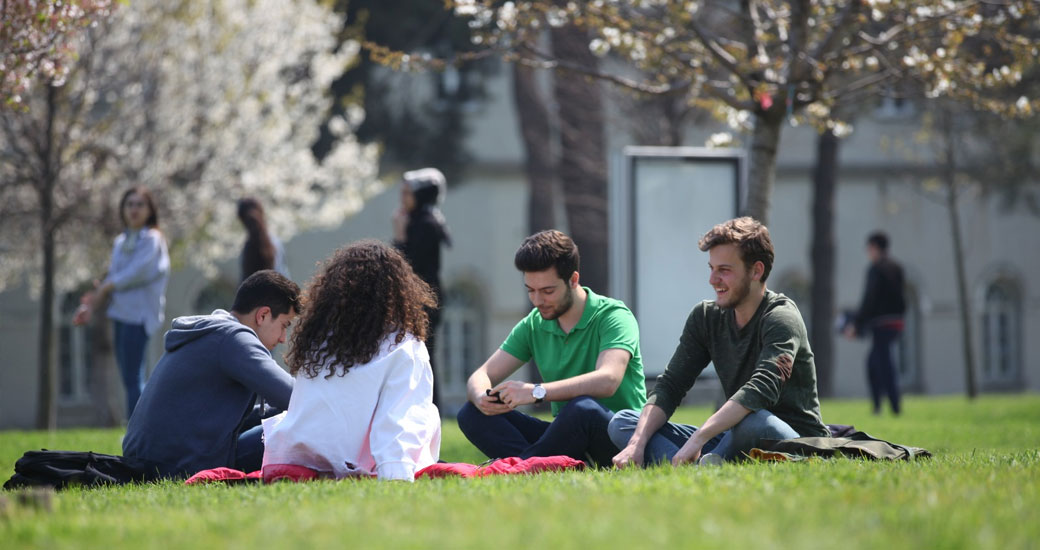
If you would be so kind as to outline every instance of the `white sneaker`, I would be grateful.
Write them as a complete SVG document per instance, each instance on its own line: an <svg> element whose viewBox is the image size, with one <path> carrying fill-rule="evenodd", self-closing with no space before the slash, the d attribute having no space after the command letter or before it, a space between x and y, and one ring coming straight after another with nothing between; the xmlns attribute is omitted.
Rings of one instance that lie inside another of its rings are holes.
<svg viewBox="0 0 1040 550"><path fill-rule="evenodd" d="M701 456L698 462L698 466L717 466L721 465L724 461L723 457L720 455L712 453L706 453Z"/></svg>

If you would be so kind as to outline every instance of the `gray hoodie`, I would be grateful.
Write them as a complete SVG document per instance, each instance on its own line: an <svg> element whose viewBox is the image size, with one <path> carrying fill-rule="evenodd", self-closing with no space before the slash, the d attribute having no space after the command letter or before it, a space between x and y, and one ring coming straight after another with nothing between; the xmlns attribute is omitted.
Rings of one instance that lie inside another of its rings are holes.
<svg viewBox="0 0 1040 550"><path fill-rule="evenodd" d="M149 469L165 477L179 477L218 467L233 467L237 442L243 420L251 412L257 395L276 408L287 409L294 381L274 360L254 331L223 310L216 310L212 314L176 318L165 336L165 353L157 364L129 421L123 443L123 456L142 461Z"/></svg>

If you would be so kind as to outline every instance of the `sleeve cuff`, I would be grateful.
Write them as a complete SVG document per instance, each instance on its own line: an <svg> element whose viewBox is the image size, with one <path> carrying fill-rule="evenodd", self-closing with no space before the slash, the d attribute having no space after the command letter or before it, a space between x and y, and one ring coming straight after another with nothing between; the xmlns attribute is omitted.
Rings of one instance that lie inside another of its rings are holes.
<svg viewBox="0 0 1040 550"><path fill-rule="evenodd" d="M407 462L387 462L377 466L377 475L380 480L398 480L412 482L414 481L415 469L415 465Z"/></svg>
<svg viewBox="0 0 1040 550"><path fill-rule="evenodd" d="M651 393L648 398L644 406L654 405L662 409L666 413L668 417L671 417L677 407L676 403L669 399L664 397L657 393Z"/></svg>
<svg viewBox="0 0 1040 550"><path fill-rule="evenodd" d="M735 402L754 412L768 408L769 404L765 402L761 395L751 392L744 388L741 388L729 399Z"/></svg>

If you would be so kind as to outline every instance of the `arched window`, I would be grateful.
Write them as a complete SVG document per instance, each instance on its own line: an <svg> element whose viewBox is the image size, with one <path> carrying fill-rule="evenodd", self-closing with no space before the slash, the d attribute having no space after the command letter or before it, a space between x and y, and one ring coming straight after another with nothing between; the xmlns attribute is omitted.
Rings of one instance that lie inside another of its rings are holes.
<svg viewBox="0 0 1040 550"><path fill-rule="evenodd" d="M475 283L463 281L452 284L444 293L437 347L436 377L442 404L449 407L461 406L466 400L466 383L470 374L479 367L485 358L484 339L484 305L483 294Z"/></svg>
<svg viewBox="0 0 1040 550"><path fill-rule="evenodd" d="M1020 382L1021 372L1021 305L1019 287L1012 279L998 278L986 286L982 311L982 340L983 346L982 383L990 389L1012 389Z"/></svg>
<svg viewBox="0 0 1040 550"><path fill-rule="evenodd" d="M92 364L92 355L87 326L74 326L71 321L74 313L79 306L79 298L82 293L74 291L66 294L62 297L56 322L58 333L58 395L62 404L80 404L90 401L89 386Z"/></svg>

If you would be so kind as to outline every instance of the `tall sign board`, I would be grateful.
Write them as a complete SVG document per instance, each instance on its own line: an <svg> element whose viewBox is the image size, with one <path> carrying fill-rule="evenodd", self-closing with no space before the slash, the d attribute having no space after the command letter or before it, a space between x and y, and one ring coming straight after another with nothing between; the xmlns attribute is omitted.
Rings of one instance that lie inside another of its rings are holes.
<svg viewBox="0 0 1040 550"><path fill-rule="evenodd" d="M734 149L713 149L686 147L627 147L612 165L610 192L611 246L611 295L624 301L636 315L640 328L641 349L645 373L650 377L663 372L675 349L687 317L694 305L705 299L715 299L709 283L708 254L697 249L698 239L714 225L738 215L742 201L746 170L744 151Z"/></svg>

